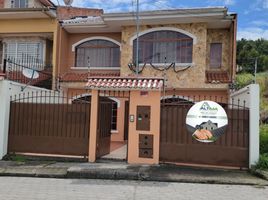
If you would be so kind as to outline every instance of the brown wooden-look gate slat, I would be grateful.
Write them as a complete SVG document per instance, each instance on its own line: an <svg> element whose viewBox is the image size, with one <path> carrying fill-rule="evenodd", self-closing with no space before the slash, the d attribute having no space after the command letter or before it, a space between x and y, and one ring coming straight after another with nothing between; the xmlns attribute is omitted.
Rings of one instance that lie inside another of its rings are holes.
<svg viewBox="0 0 268 200"><path fill-rule="evenodd" d="M228 117L228 126L226 132L214 143L207 143L207 144L199 142L192 138L191 134L187 132L186 125L186 115L191 106L191 105L162 104L161 107L160 141L160 161L165 162L187 163L192 164L203 164L225 166L244 167L248 167L249 126L249 110L244 107L240 108L227 106L226 110Z"/></svg>
<svg viewBox="0 0 268 200"><path fill-rule="evenodd" d="M110 153L111 134L111 130L112 112L112 100L107 99L109 98L101 97L99 103L98 119L97 138L97 158L101 158L100 157Z"/></svg>
<svg viewBox="0 0 268 200"><path fill-rule="evenodd" d="M63 103L60 99L64 99L64 97L49 96L44 96L50 99L46 99L42 97L37 97L44 100L46 103L35 101L33 97L26 98L18 101L11 101L10 114L9 139L8 140L8 152L25 153L53 154L64 155L68 155L87 156L89 148L89 135L90 113L90 102Z"/></svg>

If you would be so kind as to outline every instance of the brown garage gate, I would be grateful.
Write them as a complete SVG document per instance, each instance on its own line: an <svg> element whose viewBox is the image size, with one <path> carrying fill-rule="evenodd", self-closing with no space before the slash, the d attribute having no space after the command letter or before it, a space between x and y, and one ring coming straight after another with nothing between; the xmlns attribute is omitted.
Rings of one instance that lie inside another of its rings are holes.
<svg viewBox="0 0 268 200"><path fill-rule="evenodd" d="M192 138L191 134L188 133L186 129L186 117L187 113L193 104L188 102L189 103L162 103L161 108L161 118L160 149L160 161L165 162L196 164L215 165L219 166L248 167L249 160L248 156L249 146L249 110L245 106L245 101L242 106L232 105L223 105L228 116L228 127L226 133L222 136L214 143L201 143Z"/></svg>
<svg viewBox="0 0 268 200"><path fill-rule="evenodd" d="M60 95L53 92L35 92L33 93L27 93L13 97L10 104L10 120L8 144L8 153L29 153L52 154L64 155L87 156L89 149L89 135L90 113L90 101L74 100L66 94Z"/></svg>

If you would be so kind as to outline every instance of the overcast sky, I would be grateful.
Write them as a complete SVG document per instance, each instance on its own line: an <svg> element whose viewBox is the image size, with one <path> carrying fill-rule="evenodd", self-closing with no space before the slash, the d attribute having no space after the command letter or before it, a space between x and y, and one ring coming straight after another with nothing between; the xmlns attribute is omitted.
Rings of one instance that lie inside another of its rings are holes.
<svg viewBox="0 0 268 200"><path fill-rule="evenodd" d="M171 9L180 8L202 7L221 6L226 6L229 8L229 12L233 12L238 13L238 39L242 38L251 39L263 38L268 39L268 0L140 0L140 6L141 10ZM95 8L102 8L106 12L112 12L131 11L135 10L135 4L136 0L74 0L73 6ZM58 2L62 5L64 5L63 0L51 0L58 6Z"/></svg>

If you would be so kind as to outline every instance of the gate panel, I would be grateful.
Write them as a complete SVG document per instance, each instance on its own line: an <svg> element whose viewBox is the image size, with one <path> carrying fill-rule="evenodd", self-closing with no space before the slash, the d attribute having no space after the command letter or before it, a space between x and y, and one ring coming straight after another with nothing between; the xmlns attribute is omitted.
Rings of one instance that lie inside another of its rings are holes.
<svg viewBox="0 0 268 200"><path fill-rule="evenodd" d="M107 101L103 100L102 99L99 103L98 123L97 136L97 158L99 158L105 155L110 153L111 133L112 112L112 102L108 100Z"/></svg>
<svg viewBox="0 0 268 200"><path fill-rule="evenodd" d="M161 111L160 156L160 161L167 162L187 163L196 164L204 164L225 166L248 167L249 124L249 110L245 108L239 108L229 107L225 109L227 113L229 121L228 127L226 133L219 138L215 143L201 143L192 138L191 134L188 133L186 127L186 115L191 106L192 105L164 104L161 107Z"/></svg>
<svg viewBox="0 0 268 200"><path fill-rule="evenodd" d="M50 97L42 103L33 100L33 98L29 98L27 103L25 100L19 102L15 101L11 102L9 136L8 151L11 152L32 153L49 154L70 155L87 156L89 147L89 134L90 112L90 103L81 102L71 103L60 101L59 99L64 97Z"/></svg>

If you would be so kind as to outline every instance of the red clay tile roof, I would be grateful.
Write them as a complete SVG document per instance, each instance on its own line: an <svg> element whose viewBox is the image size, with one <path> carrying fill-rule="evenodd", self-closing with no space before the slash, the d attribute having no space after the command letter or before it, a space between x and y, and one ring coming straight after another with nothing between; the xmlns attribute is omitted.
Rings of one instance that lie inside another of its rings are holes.
<svg viewBox="0 0 268 200"><path fill-rule="evenodd" d="M62 75L61 76L60 81L63 82L87 82L89 76L90 77L118 77L120 76L120 72L118 71L114 71L116 72L88 72L84 73L74 72L68 72Z"/></svg>
<svg viewBox="0 0 268 200"><path fill-rule="evenodd" d="M163 79L151 78L128 78L120 77L118 78L93 78L89 79L86 85L86 88L91 89L103 89L122 90L161 90L163 86Z"/></svg>
<svg viewBox="0 0 268 200"><path fill-rule="evenodd" d="M229 74L227 71L206 71L206 82L209 83L230 83L231 81Z"/></svg>

